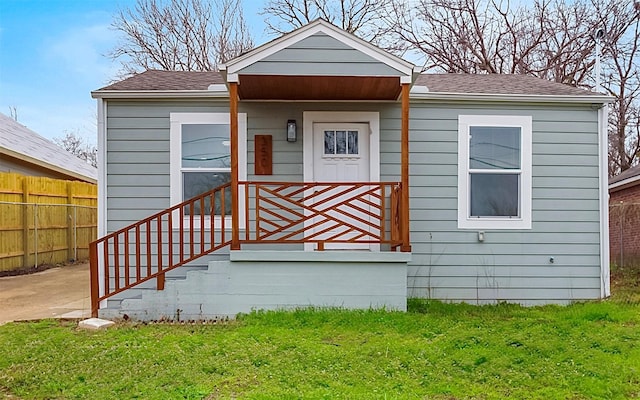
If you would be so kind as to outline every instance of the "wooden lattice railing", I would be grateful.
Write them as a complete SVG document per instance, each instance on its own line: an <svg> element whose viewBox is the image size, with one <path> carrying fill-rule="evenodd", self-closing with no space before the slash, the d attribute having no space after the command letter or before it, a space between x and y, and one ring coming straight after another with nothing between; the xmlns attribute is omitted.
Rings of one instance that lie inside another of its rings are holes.
<svg viewBox="0 0 640 400"><path fill-rule="evenodd" d="M152 279L157 279L157 290L164 289L165 273L230 244L230 235L225 233L225 217L229 215L230 205L230 184L226 184L162 211L90 243L91 294L92 316L97 316L100 301Z"/></svg>
<svg viewBox="0 0 640 400"><path fill-rule="evenodd" d="M245 195L245 218L248 223L241 243L314 243L318 250L323 250L326 244L389 244L393 250L401 244L399 208L400 204L399 199L400 185L395 182L372 183L368 182L300 183L276 182L241 182Z"/></svg>
<svg viewBox="0 0 640 400"><path fill-rule="evenodd" d="M355 245L386 244L393 250L402 245L402 230L400 214L401 186L395 182L372 183L366 182L344 183L239 182L242 197L238 199L243 208L246 225L239 244L313 243L318 250L324 250L326 245L346 244ZM153 279L157 279L156 289L162 290L167 272L231 244L231 224L225 221L231 212L231 189L229 183L162 211L92 242L90 246L92 316L97 316L99 303L114 295Z"/></svg>

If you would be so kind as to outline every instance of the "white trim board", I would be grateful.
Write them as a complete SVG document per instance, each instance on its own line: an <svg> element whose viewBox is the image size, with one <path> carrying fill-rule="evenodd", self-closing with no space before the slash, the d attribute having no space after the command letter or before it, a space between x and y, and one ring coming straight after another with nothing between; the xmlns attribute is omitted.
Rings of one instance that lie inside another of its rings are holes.
<svg viewBox="0 0 640 400"><path fill-rule="evenodd" d="M598 129L599 161L599 178L600 200L599 204L600 212L600 253L601 275L601 298L610 297L610 271L609 226L609 205L608 180L608 153L607 149L608 139L607 127L608 119L608 106L606 105L598 110Z"/></svg>
<svg viewBox="0 0 640 400"><path fill-rule="evenodd" d="M107 233L107 135L107 102L100 97L97 101L97 145L98 181L98 208L97 206L98 217L97 238L104 237ZM99 262L98 269L98 291L100 296L104 295L105 291L104 284L104 261L102 257L98 257ZM98 307L102 308L106 307L106 300L103 300Z"/></svg>

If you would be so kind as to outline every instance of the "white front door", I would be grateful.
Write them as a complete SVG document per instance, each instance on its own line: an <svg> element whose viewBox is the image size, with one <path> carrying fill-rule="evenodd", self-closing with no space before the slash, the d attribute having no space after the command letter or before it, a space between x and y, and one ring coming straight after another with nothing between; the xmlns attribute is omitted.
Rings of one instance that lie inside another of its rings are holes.
<svg viewBox="0 0 640 400"><path fill-rule="evenodd" d="M368 123L313 123L313 169L314 181L320 183L347 183L370 182L370 128ZM314 208L318 211L322 211L325 215L314 218L313 223L318 224L313 231L317 240L333 238L340 240L348 240L357 239L370 229L364 221L370 221L371 216L367 214L370 210L370 206L366 202L355 200L359 195L361 199L369 200L369 195L364 194L370 187L352 188L339 187L329 190L318 188L321 193L313 198ZM370 249L375 246L359 243L333 243L324 246L329 249ZM336 221L320 222L327 221L326 215L345 224L341 227L327 229Z"/></svg>
<svg viewBox="0 0 640 400"><path fill-rule="evenodd" d="M370 178L369 171L369 138L370 132L368 124L356 123L315 123L313 135L314 161L314 178L316 182L368 182Z"/></svg>

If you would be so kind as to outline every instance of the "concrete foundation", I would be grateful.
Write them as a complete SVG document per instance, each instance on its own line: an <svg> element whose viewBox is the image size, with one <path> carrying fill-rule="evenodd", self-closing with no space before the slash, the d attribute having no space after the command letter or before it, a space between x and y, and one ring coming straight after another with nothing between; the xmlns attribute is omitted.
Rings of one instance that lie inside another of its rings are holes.
<svg viewBox="0 0 640 400"><path fill-rule="evenodd" d="M230 256L230 260L210 262L207 270L188 272L185 280L167 281L164 291L148 290L136 298L123 300L117 310L101 309L101 316L129 318L140 320L209 320L233 318L239 313L248 313L254 310L292 309L310 307L335 307L351 309L383 308L406 311L407 281L407 264L411 255L406 253L341 251L310 252L298 251L277 252L269 251L233 251Z"/></svg>

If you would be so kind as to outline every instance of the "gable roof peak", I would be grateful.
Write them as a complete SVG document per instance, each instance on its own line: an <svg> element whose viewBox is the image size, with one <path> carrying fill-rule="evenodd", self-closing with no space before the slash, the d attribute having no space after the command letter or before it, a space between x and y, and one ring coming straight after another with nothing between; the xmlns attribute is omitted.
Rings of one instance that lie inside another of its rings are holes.
<svg viewBox="0 0 640 400"><path fill-rule="evenodd" d="M226 72L227 81L236 81L238 73L244 68L257 62L304 39L319 33L323 33L356 50L360 51L385 64L399 71L401 75L412 78L415 66L411 63L378 47L335 25L323 19L318 18L277 38L235 58L220 66L219 69Z"/></svg>

